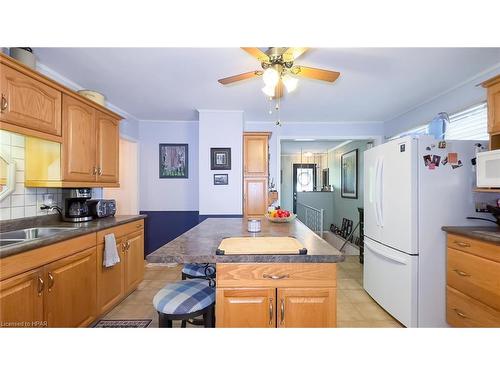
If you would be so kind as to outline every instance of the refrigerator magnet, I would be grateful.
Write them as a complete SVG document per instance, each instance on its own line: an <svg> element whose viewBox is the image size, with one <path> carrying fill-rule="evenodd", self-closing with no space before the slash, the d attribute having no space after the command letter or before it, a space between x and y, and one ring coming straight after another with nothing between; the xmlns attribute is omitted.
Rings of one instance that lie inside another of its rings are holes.
<svg viewBox="0 0 500 375"><path fill-rule="evenodd" d="M455 169L461 167L463 165L460 159L459 161L458 159L458 163L454 165L452 165L452 168Z"/></svg>
<svg viewBox="0 0 500 375"><path fill-rule="evenodd" d="M441 163L443 166L447 164L448 162L448 157L445 157L441 162Z"/></svg>
<svg viewBox="0 0 500 375"><path fill-rule="evenodd" d="M428 168L430 169L428 170L434 170L436 167L436 165L432 162L430 163Z"/></svg>
<svg viewBox="0 0 500 375"><path fill-rule="evenodd" d="M446 147L446 141L440 141L438 144L438 148L443 149L447 148Z"/></svg>
<svg viewBox="0 0 500 375"><path fill-rule="evenodd" d="M441 161L441 156L437 155L433 155L432 158L432 165L433 163L435 167L439 167L440 159Z"/></svg>
<svg viewBox="0 0 500 375"><path fill-rule="evenodd" d="M456 165L458 162L458 154L456 153L448 153L448 162L453 165Z"/></svg>
<svg viewBox="0 0 500 375"><path fill-rule="evenodd" d="M431 155L425 155L423 156L424 164L427 167L429 167L429 166L431 162Z"/></svg>

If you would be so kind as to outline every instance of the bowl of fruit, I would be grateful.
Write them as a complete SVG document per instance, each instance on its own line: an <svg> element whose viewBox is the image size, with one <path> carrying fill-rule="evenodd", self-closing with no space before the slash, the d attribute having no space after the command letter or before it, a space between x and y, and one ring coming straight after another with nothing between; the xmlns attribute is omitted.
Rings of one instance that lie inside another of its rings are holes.
<svg viewBox="0 0 500 375"><path fill-rule="evenodd" d="M269 221L279 223L284 223L293 221L296 217L296 214L289 212L291 211L280 209L282 208L276 208L276 209L269 211L266 216Z"/></svg>

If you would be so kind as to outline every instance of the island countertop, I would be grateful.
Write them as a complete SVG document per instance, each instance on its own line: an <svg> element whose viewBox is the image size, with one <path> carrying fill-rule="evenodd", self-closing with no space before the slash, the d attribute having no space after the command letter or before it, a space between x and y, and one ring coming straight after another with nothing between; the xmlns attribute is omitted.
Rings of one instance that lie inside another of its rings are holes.
<svg viewBox="0 0 500 375"><path fill-rule="evenodd" d="M147 256L147 261L154 263L335 263L344 261L344 254L332 246L316 234L297 219L289 223L274 223L262 218L261 232L255 234L247 232L247 219L235 218L209 218ZM307 250L307 254L303 255L216 255L216 251L220 243L224 238L242 236L292 236L301 242Z"/></svg>

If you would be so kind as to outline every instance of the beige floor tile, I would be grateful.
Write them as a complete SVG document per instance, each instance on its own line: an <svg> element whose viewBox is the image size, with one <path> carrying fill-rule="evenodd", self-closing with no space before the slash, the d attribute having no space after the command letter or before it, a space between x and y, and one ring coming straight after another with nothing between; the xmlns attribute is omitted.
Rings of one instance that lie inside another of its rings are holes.
<svg viewBox="0 0 500 375"><path fill-rule="evenodd" d="M395 319L377 304L372 302L370 303L362 303L354 304L355 309L360 312L364 319L370 321L392 321Z"/></svg>
<svg viewBox="0 0 500 375"><path fill-rule="evenodd" d="M350 303L350 302L346 295L344 290L337 289L336 293L337 295L337 303Z"/></svg>
<svg viewBox="0 0 500 375"><path fill-rule="evenodd" d="M347 289L343 291L349 302L354 303L376 303L364 290L360 289L353 289L349 290Z"/></svg>
<svg viewBox="0 0 500 375"><path fill-rule="evenodd" d="M353 279L339 279L337 280L338 288L341 289L362 289L362 286L357 280Z"/></svg>
<svg viewBox="0 0 500 375"><path fill-rule="evenodd" d="M353 304L349 303L338 303L337 306L337 321L360 321L364 319L363 317L358 310L356 310Z"/></svg>

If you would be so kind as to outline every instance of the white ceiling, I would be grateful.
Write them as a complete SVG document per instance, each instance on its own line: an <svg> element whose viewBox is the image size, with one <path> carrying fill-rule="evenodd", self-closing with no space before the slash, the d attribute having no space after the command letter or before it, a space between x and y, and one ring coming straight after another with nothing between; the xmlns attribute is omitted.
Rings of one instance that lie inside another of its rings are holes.
<svg viewBox="0 0 500 375"><path fill-rule="evenodd" d="M268 114L269 102L260 90L263 85L260 77L225 87L218 83L217 79L241 73L259 69L259 62L239 48L34 48L40 62L84 87L102 92L110 102L141 120L198 120L197 109L244 110L246 121L273 121L275 117ZM500 63L500 48L313 48L298 59L296 63L342 72L340 77L334 84L302 79L297 90L282 100L281 121L386 121Z"/></svg>
<svg viewBox="0 0 500 375"><path fill-rule="evenodd" d="M324 140L306 141L282 140L281 143L281 154L285 154L289 155L293 154L297 154L309 152L316 153L325 153L329 150L345 142L346 141L328 141Z"/></svg>

